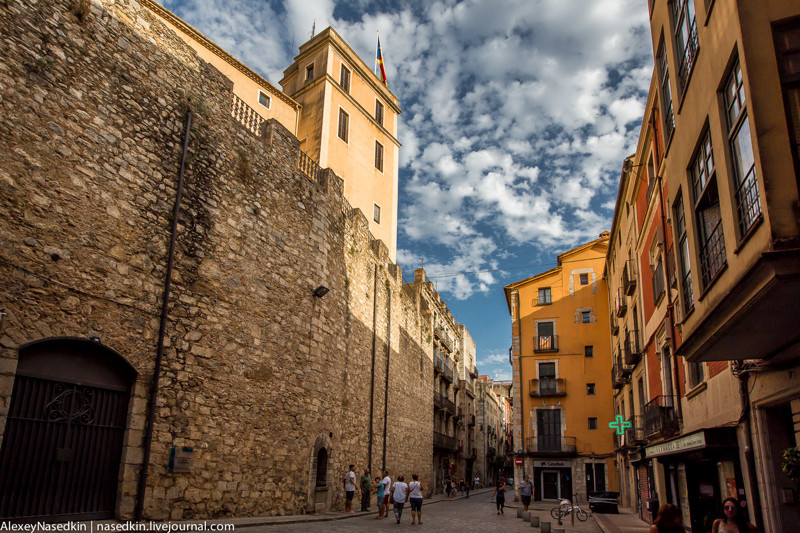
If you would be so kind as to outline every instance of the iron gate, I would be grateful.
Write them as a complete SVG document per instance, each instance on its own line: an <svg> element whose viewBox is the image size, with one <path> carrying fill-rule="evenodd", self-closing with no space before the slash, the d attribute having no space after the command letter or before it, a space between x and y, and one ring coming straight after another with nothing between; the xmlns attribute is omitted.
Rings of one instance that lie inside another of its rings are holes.
<svg viewBox="0 0 800 533"><path fill-rule="evenodd" d="M72 383L40 377L51 372L39 372L39 376L30 376L24 367L32 366L21 358L13 390L0 456L0 518L21 520L44 519L50 521L113 518L114 514L123 440L126 423L129 388L111 386L117 390L95 386L98 382L91 380L76 380ZM92 370L72 359L73 373L91 374ZM34 360L38 369L47 358Z"/></svg>

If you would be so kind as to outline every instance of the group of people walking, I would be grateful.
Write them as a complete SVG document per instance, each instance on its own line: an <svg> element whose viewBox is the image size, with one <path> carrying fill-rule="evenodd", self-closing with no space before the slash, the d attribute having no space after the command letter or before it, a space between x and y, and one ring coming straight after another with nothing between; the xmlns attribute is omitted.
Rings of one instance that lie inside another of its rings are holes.
<svg viewBox="0 0 800 533"><path fill-rule="evenodd" d="M466 482L463 478L458 482L456 482L456 478L453 476L449 476L445 478L443 483L445 492L449 498L455 498L456 492L463 494L465 493L467 498L469 498L470 484Z"/></svg>
<svg viewBox="0 0 800 533"><path fill-rule="evenodd" d="M424 489L417 473L412 474L412 480L407 484L403 475L399 475L393 483L387 470L383 470L383 477L370 478L370 468L365 468L360 480L361 502L361 512L368 512L371 492L375 488L377 496L378 515L375 519L382 519L388 517L389 505L392 505L395 518L399 525L406 502L410 504L412 516L412 525L422 524L422 506ZM344 478L345 500L345 511L353 514L352 503L356 489L355 465L350 465L349 469Z"/></svg>

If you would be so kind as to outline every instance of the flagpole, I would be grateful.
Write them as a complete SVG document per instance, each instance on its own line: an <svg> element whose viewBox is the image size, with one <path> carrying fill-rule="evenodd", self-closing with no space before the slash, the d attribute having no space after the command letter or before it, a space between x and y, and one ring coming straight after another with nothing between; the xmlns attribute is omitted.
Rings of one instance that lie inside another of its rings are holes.
<svg viewBox="0 0 800 533"><path fill-rule="evenodd" d="M377 39L376 46L376 51L374 65L373 70L373 74L376 74L377 66L377 56L379 45L379 31L376 30Z"/></svg>

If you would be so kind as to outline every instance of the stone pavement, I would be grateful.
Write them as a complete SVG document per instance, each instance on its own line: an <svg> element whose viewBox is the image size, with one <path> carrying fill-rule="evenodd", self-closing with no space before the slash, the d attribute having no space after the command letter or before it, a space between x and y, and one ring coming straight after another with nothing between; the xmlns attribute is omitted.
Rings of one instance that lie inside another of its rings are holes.
<svg viewBox="0 0 800 533"><path fill-rule="evenodd" d="M621 509L619 514L596 514L593 516L604 533L648 533L650 525L640 519L638 515L631 510Z"/></svg>

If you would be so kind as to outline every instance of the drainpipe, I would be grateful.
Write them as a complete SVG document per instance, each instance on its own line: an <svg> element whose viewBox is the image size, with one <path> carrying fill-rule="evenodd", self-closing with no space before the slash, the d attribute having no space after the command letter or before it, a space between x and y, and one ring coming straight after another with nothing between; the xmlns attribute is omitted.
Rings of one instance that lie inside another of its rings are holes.
<svg viewBox="0 0 800 533"><path fill-rule="evenodd" d="M669 284L669 280L667 277L666 282L667 310L667 325L670 329L669 332L672 368L673 374L673 390L675 394L675 402L676 416L679 422L682 420L682 411L680 397L680 387L679 376L676 352L676 344L674 330L675 323L674 316L674 305ZM667 229L663 198L661 177L657 174L657 183L659 198L659 206L661 214L661 226L664 243L664 270L666 275L668 266L666 252L666 243Z"/></svg>
<svg viewBox="0 0 800 533"><path fill-rule="evenodd" d="M370 410L369 427L368 450L368 468L372 471L373 441L374 398L375 363L376 355L377 329L377 264L374 264L374 271L373 304L373 329L371 370L370 393Z"/></svg>
<svg viewBox="0 0 800 533"><path fill-rule="evenodd" d="M151 452L154 422L162 361L170 291L180 205L183 188L185 169L186 156L188 149L193 112L189 106L186 117L186 128L173 213L173 218L166 274L165 278L157 346L157 350L150 393L149 408L145 431L142 466L138 484L136 505L134 515L137 522L142 520L146 486Z"/></svg>
<svg viewBox="0 0 800 533"><path fill-rule="evenodd" d="M740 372L738 376L739 386L739 392L742 408L742 424L744 432L745 448L745 459L748 471L748 479L753 500L750 506L752 515L752 522L759 530L763 530L762 526L761 501L757 478L757 472L755 463L751 430L750 407L750 402L748 384L748 372Z"/></svg>
<svg viewBox="0 0 800 533"><path fill-rule="evenodd" d="M386 366L386 373L384 397L385 404L384 409L383 447L382 459L383 469L386 469L387 440L388 418L388 403L389 381L390 358L391 348L391 305L392 297L391 290L388 290L388 320L387 343Z"/></svg>

